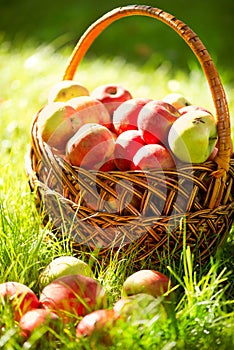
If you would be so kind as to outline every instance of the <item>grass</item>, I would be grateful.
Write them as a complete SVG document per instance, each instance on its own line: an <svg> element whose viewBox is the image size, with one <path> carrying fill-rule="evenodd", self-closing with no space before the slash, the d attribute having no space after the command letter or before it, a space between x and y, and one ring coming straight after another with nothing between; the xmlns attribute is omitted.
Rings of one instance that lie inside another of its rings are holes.
<svg viewBox="0 0 234 350"><path fill-rule="evenodd" d="M36 47L27 42L20 49L14 49L9 42L3 42L0 46L0 70L1 74L0 89L1 124L0 135L1 152L0 169L0 283L6 281L18 281L29 286L39 295L38 277L41 270L55 257L66 254L71 255L72 249L67 239L49 241L45 238L50 234L49 227L41 227L41 220L35 208L34 195L30 192L24 168L24 158L30 143L30 124L35 112L45 103L50 86L61 78L70 50L59 51L51 45ZM175 287L175 305L170 312L167 320L162 321L160 317L147 320L142 319L140 324L121 324L112 329L114 341L113 349L159 349L163 350L176 349L231 349L234 345L233 329L234 325L233 250L233 229L224 247L205 265L200 265L194 262L190 250L185 246L181 260L177 266L168 262L168 267L157 266L170 276ZM137 96L161 98L169 92L176 91L184 93L191 102L205 106L211 110L213 106L204 76L196 66L191 65L191 73L187 74L182 71L173 71L170 62L154 65L148 61L140 68L120 58L106 59L101 57L94 60L83 60L75 77L91 90L99 84L111 82L122 83ZM11 311L8 306L0 303L0 349L102 349L96 340L86 338L78 343L75 336L73 325L67 325L64 329L56 331L49 328L49 336L45 334L49 327L34 332L28 341L22 341L18 333L18 328L13 321ZM109 308L119 298L123 281L132 272L131 257L119 260L117 255L113 255L109 265L103 266L96 262L94 257L87 255L80 255L86 261L91 261L97 277L106 290ZM227 73L222 72L222 76L229 101L230 109L233 110L234 87L230 85Z"/></svg>

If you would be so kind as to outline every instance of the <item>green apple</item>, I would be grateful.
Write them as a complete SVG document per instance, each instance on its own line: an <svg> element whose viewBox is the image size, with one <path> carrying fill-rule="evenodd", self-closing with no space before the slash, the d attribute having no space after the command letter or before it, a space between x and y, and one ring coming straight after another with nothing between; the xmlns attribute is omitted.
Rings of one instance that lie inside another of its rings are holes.
<svg viewBox="0 0 234 350"><path fill-rule="evenodd" d="M49 92L48 97L48 101L49 103L59 101L63 102L67 101L72 98L80 96L89 96L89 92L87 88L83 85L75 81L71 80L63 80L53 85Z"/></svg>
<svg viewBox="0 0 234 350"><path fill-rule="evenodd" d="M91 268L87 263L82 260L72 256L62 256L57 258L56 258L49 263L39 276L39 285L41 289L52 281L62 276L74 274L78 274L89 277L93 277L93 274Z"/></svg>
<svg viewBox="0 0 234 350"><path fill-rule="evenodd" d="M171 127L169 131L168 138L168 143L171 150L176 157L180 160L187 163L202 163L208 159L214 148L216 144L218 136L217 135L217 127L215 118L209 113L205 111L199 110L194 110L184 114L175 121Z"/></svg>
<svg viewBox="0 0 234 350"><path fill-rule="evenodd" d="M181 94L179 93L173 93L166 95L163 99L163 101L168 103L172 105L177 109L179 109L183 107L191 105L191 103L187 100L188 99Z"/></svg>

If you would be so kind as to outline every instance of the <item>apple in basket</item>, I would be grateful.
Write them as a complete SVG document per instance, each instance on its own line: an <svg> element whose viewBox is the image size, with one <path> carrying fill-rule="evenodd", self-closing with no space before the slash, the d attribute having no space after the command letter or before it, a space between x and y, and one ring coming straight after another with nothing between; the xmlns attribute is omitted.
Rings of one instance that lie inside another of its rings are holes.
<svg viewBox="0 0 234 350"><path fill-rule="evenodd" d="M51 329L55 329L59 328L60 322L59 316L52 312L51 310L38 308L39 309L33 309L25 313L21 318L19 322L19 326L21 331L20 334L26 339L28 339L32 333L34 331L39 328L44 326L48 326Z"/></svg>
<svg viewBox="0 0 234 350"><path fill-rule="evenodd" d="M110 130L104 126L99 124L93 123L89 123L82 126L71 139L67 142L66 153L68 159L72 165L82 167L89 170L99 170L106 161L109 160L114 153L115 144L115 140Z"/></svg>
<svg viewBox="0 0 234 350"><path fill-rule="evenodd" d="M126 101L121 104L120 105L114 112L113 117L113 126L116 133L118 135L125 131L130 130L138 129L137 122L138 116L140 111L144 105L150 101L152 100L148 98L133 98L131 99Z"/></svg>
<svg viewBox="0 0 234 350"><path fill-rule="evenodd" d="M27 286L18 282L8 281L10 282L5 282L1 284L0 285L0 301L4 301L10 303L12 307L14 318L17 322L21 318L23 314L32 309L40 307L39 306L39 301L37 297L33 291Z"/></svg>
<svg viewBox="0 0 234 350"><path fill-rule="evenodd" d="M177 118L181 115L176 108L170 104L159 100L154 100L149 102L143 107L139 113L137 125L138 125L138 129L142 132L142 137L147 144L160 143L167 144L168 133L171 126Z"/></svg>
<svg viewBox="0 0 234 350"><path fill-rule="evenodd" d="M141 136L141 132L138 130L127 130L119 135L116 140L115 147L114 155L115 159L115 163L118 169L123 171L128 170L131 168L131 164L134 156L135 154L145 143Z"/></svg>
<svg viewBox="0 0 234 350"><path fill-rule="evenodd" d="M122 296L124 297L133 295L141 293L145 293L151 295L156 298L163 295L168 292L172 284L169 278L164 274L154 270L147 269L143 269L137 271L126 278L123 284L122 291Z"/></svg>
<svg viewBox="0 0 234 350"><path fill-rule="evenodd" d="M48 103L54 102L57 101L62 101L64 102L72 98L80 96L86 96L90 95L90 94L87 88L83 85L75 81L71 80L62 80L53 85L49 92L48 97Z"/></svg>
<svg viewBox="0 0 234 350"><path fill-rule="evenodd" d="M64 102L54 102L47 105L39 112L37 121L38 131L42 138L42 140L52 147L53 147L59 150L64 151L67 142L74 133L73 128L71 121L71 116L75 115L76 111L74 108L68 105Z"/></svg>
<svg viewBox="0 0 234 350"><path fill-rule="evenodd" d="M103 84L105 85L101 85L96 88L91 92L91 96L103 103L109 112L111 117L113 116L113 113L121 103L128 100L133 98L131 94L124 86L117 84Z"/></svg>
<svg viewBox="0 0 234 350"><path fill-rule="evenodd" d="M159 144L146 144L141 147L135 154L133 158L133 160L131 164L131 169L134 170L142 170L161 169L165 169L174 168L175 166L175 161L173 156L168 148L163 145Z"/></svg>
<svg viewBox="0 0 234 350"><path fill-rule="evenodd" d="M172 105L177 109L183 108L183 107L191 105L191 104L186 97L179 93L171 93L167 95L163 98L163 101L168 103Z"/></svg>
<svg viewBox="0 0 234 350"><path fill-rule="evenodd" d="M41 293L39 300L42 308L48 309L57 314L65 323L70 322L97 309L105 308L106 304L106 294L104 289L98 281L91 277L79 275L80 274L73 274L60 277L44 287Z"/></svg>
<svg viewBox="0 0 234 350"><path fill-rule="evenodd" d="M89 96L79 96L81 97L76 97L69 100L67 104L75 109L77 113L71 119L72 124L74 133L83 125L87 123L97 123L105 126L110 128L111 122L111 118L109 113L104 104L99 101L93 97Z"/></svg>
<svg viewBox="0 0 234 350"><path fill-rule="evenodd" d="M45 285L47 285L53 280L65 275L74 274L80 274L86 276L93 277L93 274L90 266L85 262L84 261L73 256L61 256L52 260L44 269L40 274L39 277L39 285L41 290Z"/></svg>
<svg viewBox="0 0 234 350"><path fill-rule="evenodd" d="M208 113L213 114L210 111L202 106L196 105L189 105L187 106L181 107L179 110L180 114L182 115L188 112L190 112L194 110L203 111L207 112Z"/></svg>
<svg viewBox="0 0 234 350"><path fill-rule="evenodd" d="M216 144L217 140L217 127L215 118L209 113L205 111L198 110L194 110L184 114L174 122L169 132L168 137L168 142L171 150L176 157L183 162L192 163L202 163L208 159L214 148Z"/></svg>

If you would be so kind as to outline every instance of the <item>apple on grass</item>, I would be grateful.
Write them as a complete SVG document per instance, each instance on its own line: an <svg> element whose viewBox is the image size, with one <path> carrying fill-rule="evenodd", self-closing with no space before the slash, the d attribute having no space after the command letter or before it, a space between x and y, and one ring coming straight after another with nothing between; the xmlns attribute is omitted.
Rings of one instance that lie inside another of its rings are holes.
<svg viewBox="0 0 234 350"><path fill-rule="evenodd" d="M5 282L1 284L0 285L0 301L5 302L9 302L12 306L13 313L15 321L19 321L23 314L32 309L40 307L39 306L39 301L35 293L27 286L21 283L17 282L9 281L10 282Z"/></svg>
<svg viewBox="0 0 234 350"><path fill-rule="evenodd" d="M146 144L150 144L159 143L167 144L168 133L171 126L174 122L180 115L177 109L173 106L167 103L160 100L153 100L144 105L144 106L139 113L137 123L138 129L142 132L142 137Z"/></svg>
<svg viewBox="0 0 234 350"><path fill-rule="evenodd" d="M105 85L101 85L96 88L91 92L91 96L103 103L109 112L110 116L112 117L114 112L121 103L128 100L133 98L130 92L123 86L119 84L103 84Z"/></svg>
<svg viewBox="0 0 234 350"><path fill-rule="evenodd" d="M48 97L48 101L49 103L53 102L60 101L64 102L74 97L83 96L88 96L90 95L88 89L82 84L78 82L71 80L62 80L53 85L49 92Z"/></svg>
<svg viewBox="0 0 234 350"><path fill-rule="evenodd" d="M66 155L72 165L82 167L89 170L99 170L103 165L107 161L111 158L114 153L115 143L112 133L109 129L102 125L94 123L89 123L82 126L70 140L68 141L66 149Z"/></svg>
<svg viewBox="0 0 234 350"><path fill-rule="evenodd" d="M90 267L87 263L82 260L72 256L61 256L52 260L39 275L39 283L40 289L41 289L51 282L53 280L62 276L72 274L80 274L86 276L93 277L93 275L92 271Z"/></svg>
<svg viewBox="0 0 234 350"><path fill-rule="evenodd" d="M169 132L168 137L168 141L170 148L173 153L180 161L188 163L202 163L206 161L209 157L214 149L217 141L217 127L215 118L209 113L205 111L198 110L194 110L186 113L176 120L172 126Z"/></svg>
<svg viewBox="0 0 234 350"><path fill-rule="evenodd" d="M131 169L134 170L144 170L161 169L165 169L174 168L175 166L175 161L170 151L164 146L160 144L146 144L141 147L135 154L133 158L133 160L131 164Z"/></svg>
<svg viewBox="0 0 234 350"><path fill-rule="evenodd" d="M138 130L127 130L119 135L116 140L115 145L114 155L115 159L115 163L118 169L124 171L128 170L132 167L131 166L132 161L135 154L145 143L141 136L141 132Z"/></svg>
<svg viewBox="0 0 234 350"><path fill-rule="evenodd" d="M42 308L48 309L57 314L62 319L64 323L70 322L76 320L78 317L83 316L97 309L105 308L106 304L106 294L104 289L98 281L91 277L85 276L78 274L73 274L60 277L45 286L41 292L39 300Z"/></svg>
<svg viewBox="0 0 234 350"><path fill-rule="evenodd" d="M37 122L38 130L44 142L53 147L63 152L65 149L66 144L70 137L74 135L73 127L71 121L71 116L76 115L76 110L72 107L63 102L54 102L45 106L39 113Z"/></svg>
<svg viewBox="0 0 234 350"><path fill-rule="evenodd" d="M138 129L137 125L137 121L139 113L143 106L150 101L152 100L148 98L133 98L131 99L126 101L120 104L120 106L114 111L113 116L113 124L114 130L116 133L118 135L125 131L130 130L136 130Z"/></svg>

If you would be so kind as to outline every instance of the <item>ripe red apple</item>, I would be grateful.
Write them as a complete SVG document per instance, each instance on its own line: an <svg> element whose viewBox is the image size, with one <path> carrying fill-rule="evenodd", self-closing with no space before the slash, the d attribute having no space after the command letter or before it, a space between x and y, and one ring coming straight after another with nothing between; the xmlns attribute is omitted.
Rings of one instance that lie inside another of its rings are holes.
<svg viewBox="0 0 234 350"><path fill-rule="evenodd" d="M42 290L39 300L43 308L48 309L55 313L62 318L65 323L74 320L79 316L83 316L95 310L105 306L106 298L106 294L104 289L98 281L90 277L77 274L63 276L53 281Z"/></svg>
<svg viewBox="0 0 234 350"><path fill-rule="evenodd" d="M33 291L27 286L18 282L14 282L10 281L9 282L5 282L1 284L0 285L0 300L2 298L10 303L12 306L14 318L17 322L21 318L23 314L32 309L40 307L39 306L39 301L37 297Z"/></svg>
<svg viewBox="0 0 234 350"><path fill-rule="evenodd" d="M141 132L138 130L127 130L119 135L116 140L115 145L114 155L115 159L115 163L118 169L121 170L125 171L130 169L133 158L136 153L145 143L141 136Z"/></svg>
<svg viewBox="0 0 234 350"><path fill-rule="evenodd" d="M111 123L111 118L109 113L104 104L99 101L93 97L89 96L80 96L71 99L66 102L69 105L74 108L77 112L71 120L73 128L74 133L83 125L87 123L97 123L105 126L110 129Z"/></svg>
<svg viewBox="0 0 234 350"><path fill-rule="evenodd" d="M19 324L21 331L21 335L25 338L27 339L31 335L34 330L42 326L46 325L51 328L56 328L56 325L59 324L59 316L49 310L50 309L32 309L24 314L21 318Z"/></svg>
<svg viewBox="0 0 234 350"><path fill-rule="evenodd" d="M156 297L161 296L169 290L172 285L170 279L165 275L155 270L143 269L144 270L139 270L128 277L126 279L123 284L122 293L123 296L130 296L135 294L144 293L149 294L156 298Z"/></svg>
<svg viewBox="0 0 234 350"><path fill-rule="evenodd" d="M160 143L167 144L168 133L171 126L174 122L180 115L177 109L173 106L165 102L158 100L154 100L149 102L143 107L139 113L137 124L139 129L142 133L142 137L147 144Z"/></svg>
<svg viewBox="0 0 234 350"><path fill-rule="evenodd" d="M66 144L70 137L72 137L74 133L73 127L71 121L71 116L76 115L76 111L72 106L67 105L63 102L54 102L47 105L39 112L38 117L37 126L38 124L38 130L41 135L42 139L52 147L54 147L59 150L64 151Z"/></svg>
<svg viewBox="0 0 234 350"><path fill-rule="evenodd" d="M72 165L79 166L89 170L99 170L104 163L111 158L114 153L115 141L111 132L109 129L102 125L94 123L89 123L82 126L70 140L68 141L66 149L66 154L69 160Z"/></svg>
<svg viewBox="0 0 234 350"><path fill-rule="evenodd" d="M133 98L124 102L114 111L113 118L113 125L114 129L117 134L118 135L125 131L137 129L137 123L138 115L143 106L148 102L152 100L148 98Z"/></svg>
<svg viewBox="0 0 234 350"><path fill-rule="evenodd" d="M111 117L113 116L113 113L119 105L123 102L133 98L131 94L126 88L121 85L115 84L106 84L99 86L92 91L91 96L103 103L109 112Z"/></svg>
<svg viewBox="0 0 234 350"><path fill-rule="evenodd" d="M158 144L146 144L148 145L143 145L136 153L133 158L133 161L131 165L132 170L140 170L161 169L165 169L174 168L175 166L175 162L173 157L169 150L164 145Z"/></svg>
<svg viewBox="0 0 234 350"><path fill-rule="evenodd" d="M97 344L108 346L112 345L112 339L110 331L112 330L113 326L115 326L120 316L118 313L111 309L100 309L95 311L94 311L83 317L83 318L78 324L76 328L76 335L78 339L82 337L88 336Z"/></svg>

